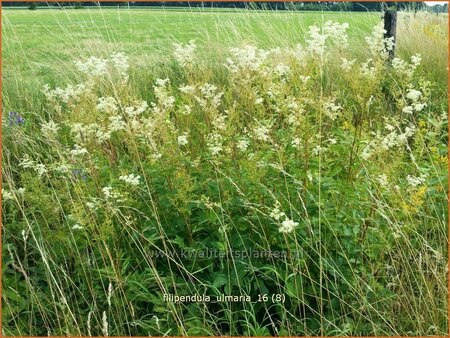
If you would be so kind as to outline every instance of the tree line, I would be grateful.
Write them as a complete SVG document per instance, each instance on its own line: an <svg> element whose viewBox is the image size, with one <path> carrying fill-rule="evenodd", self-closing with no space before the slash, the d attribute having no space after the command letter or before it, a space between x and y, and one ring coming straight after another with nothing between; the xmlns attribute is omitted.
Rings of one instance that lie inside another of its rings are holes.
<svg viewBox="0 0 450 338"><path fill-rule="evenodd" d="M6 1L2 3L4 7L12 7L17 6L32 9L43 8L51 6L55 6L63 8L79 8L95 6L113 6L138 7L142 6L175 7L190 7L213 8L243 8L273 10L291 10L314 11L318 10L335 11L382 11L387 4L383 2L333 2L329 1L315 2L188 2L184 1L170 2L163 1L157 2L129 1L117 2L62 2L58 3L36 2L10 2ZM411 1L409 2L389 2L391 7L394 3L398 10L412 10L414 11L427 9L434 12L448 12L448 3L427 7L424 2L417 2Z"/></svg>

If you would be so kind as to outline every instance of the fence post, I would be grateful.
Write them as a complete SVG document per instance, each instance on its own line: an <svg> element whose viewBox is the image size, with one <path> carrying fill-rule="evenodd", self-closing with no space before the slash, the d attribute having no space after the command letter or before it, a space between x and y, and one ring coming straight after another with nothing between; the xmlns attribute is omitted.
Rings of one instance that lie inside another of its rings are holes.
<svg viewBox="0 0 450 338"><path fill-rule="evenodd" d="M385 8L384 17L384 30L386 31L384 35L384 38L393 38L393 40L394 44L392 48L389 52L389 60L393 60L395 53L396 32L397 20L397 10L395 6L391 7L387 7Z"/></svg>

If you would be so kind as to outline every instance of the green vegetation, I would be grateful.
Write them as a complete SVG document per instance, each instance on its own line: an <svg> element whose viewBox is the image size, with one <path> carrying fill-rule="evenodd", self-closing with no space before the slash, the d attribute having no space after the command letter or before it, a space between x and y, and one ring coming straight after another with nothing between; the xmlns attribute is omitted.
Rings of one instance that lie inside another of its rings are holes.
<svg viewBox="0 0 450 338"><path fill-rule="evenodd" d="M445 335L447 331L448 182L447 15L400 13L396 59L387 60L392 41L383 38L380 13L347 13L240 11L230 13L206 11L127 9L3 11L3 113L2 210L3 234L2 325L4 335L231 335L266 336L349 335ZM167 302L163 295L211 297L212 302ZM249 301L214 301L222 295L248 296Z"/></svg>

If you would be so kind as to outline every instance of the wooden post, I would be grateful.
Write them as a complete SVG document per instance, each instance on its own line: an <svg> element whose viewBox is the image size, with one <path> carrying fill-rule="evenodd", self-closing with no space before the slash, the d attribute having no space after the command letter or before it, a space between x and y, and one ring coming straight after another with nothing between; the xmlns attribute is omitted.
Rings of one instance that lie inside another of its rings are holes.
<svg viewBox="0 0 450 338"><path fill-rule="evenodd" d="M393 40L394 44L393 47L389 52L389 60L393 60L395 53L396 32L397 20L397 11L396 7L390 7L385 9L384 16L384 29L386 32L384 35L385 38L392 38L393 36Z"/></svg>

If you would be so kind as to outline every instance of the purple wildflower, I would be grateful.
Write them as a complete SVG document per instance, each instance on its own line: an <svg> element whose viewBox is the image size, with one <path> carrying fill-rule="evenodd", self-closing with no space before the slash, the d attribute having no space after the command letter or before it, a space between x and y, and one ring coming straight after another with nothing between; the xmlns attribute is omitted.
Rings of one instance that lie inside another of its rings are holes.
<svg viewBox="0 0 450 338"><path fill-rule="evenodd" d="M12 111L8 113L8 118L9 122L15 124L20 125L24 125L25 123L25 119L17 112Z"/></svg>

